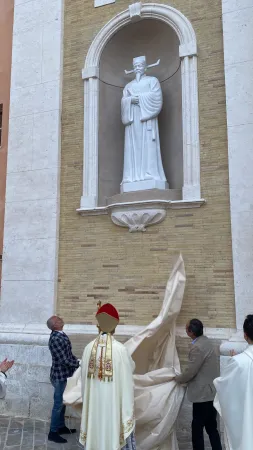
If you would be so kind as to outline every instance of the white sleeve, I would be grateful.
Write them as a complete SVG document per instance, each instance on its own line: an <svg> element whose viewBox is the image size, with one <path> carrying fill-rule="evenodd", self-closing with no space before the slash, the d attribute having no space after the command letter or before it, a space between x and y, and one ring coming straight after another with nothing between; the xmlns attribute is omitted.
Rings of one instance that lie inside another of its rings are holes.
<svg viewBox="0 0 253 450"><path fill-rule="evenodd" d="M0 399L5 397L6 393L6 378L4 374L2 373L0 373Z"/></svg>

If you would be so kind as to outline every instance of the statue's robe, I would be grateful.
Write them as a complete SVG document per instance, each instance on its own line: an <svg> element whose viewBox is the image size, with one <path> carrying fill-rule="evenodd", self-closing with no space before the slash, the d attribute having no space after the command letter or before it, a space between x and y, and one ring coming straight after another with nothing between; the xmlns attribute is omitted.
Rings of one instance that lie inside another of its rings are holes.
<svg viewBox="0 0 253 450"><path fill-rule="evenodd" d="M0 399L5 397L6 393L6 378L4 374L2 373L0 373Z"/></svg>
<svg viewBox="0 0 253 450"><path fill-rule="evenodd" d="M124 165L123 178L122 183L150 180L166 181L161 158L159 133L158 124L158 116L162 108L162 93L160 84L157 78L144 75L137 83L136 79L127 84L123 92L123 97L121 103L121 109L122 121L125 126ZM132 104L131 97L139 96L139 104Z"/></svg>
<svg viewBox="0 0 253 450"><path fill-rule="evenodd" d="M80 443L84 445L86 450L118 450L125 447L135 428L134 407L134 388L133 373L135 365L125 346L112 337L112 358L113 376L112 380L105 379L101 381L97 375L99 371L100 364L105 364L104 358L107 335L100 336L96 358L96 364L95 375L90 378L88 376L88 369L92 350L95 341L88 344L84 351L81 366L81 377L83 406L82 410L80 439Z"/></svg>
<svg viewBox="0 0 253 450"><path fill-rule="evenodd" d="M134 377L135 393L135 408L136 428L135 433L138 450L178 450L175 426L178 415L184 396L185 388L175 382L173 378L180 373L180 365L175 344L176 330L176 320L180 311L183 298L186 278L183 259L180 255L175 264L167 284L162 309L157 317L139 333L124 344L135 363L136 367ZM79 368L72 377L68 379L67 385L64 395L64 403L73 406L80 415L82 408L81 368Z"/></svg>
<svg viewBox="0 0 253 450"><path fill-rule="evenodd" d="M242 353L231 358L223 370L222 376L213 381L217 392L214 405L223 419L225 428L226 450L253 450L253 426L252 422L253 410L253 344Z"/></svg>

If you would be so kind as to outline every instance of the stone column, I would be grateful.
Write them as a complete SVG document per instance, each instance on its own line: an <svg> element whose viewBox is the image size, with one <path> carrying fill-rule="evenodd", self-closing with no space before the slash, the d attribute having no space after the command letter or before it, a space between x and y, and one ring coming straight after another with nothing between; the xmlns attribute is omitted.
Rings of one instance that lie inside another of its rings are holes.
<svg viewBox="0 0 253 450"><path fill-rule="evenodd" d="M98 197L98 120L99 87L99 67L95 66L82 70L82 77L84 81L84 145L83 162L84 166L83 175L83 194L81 198L81 208L92 209L96 208Z"/></svg>
<svg viewBox="0 0 253 450"><path fill-rule="evenodd" d="M196 49L194 45L192 49L180 46L181 67L182 87L182 108L183 130L183 171L184 175L183 196L183 200L195 200L201 198L200 185L200 154L199 129L198 89L197 60Z"/></svg>
<svg viewBox="0 0 253 450"><path fill-rule="evenodd" d="M253 313L253 303L252 299L253 291L253 209L252 204L253 200L253 142L252 138L253 134L253 7L252 0L223 0L222 4L223 10L223 24L224 46L226 91L227 115L228 145L230 192L232 235L233 257L235 291L236 321L237 332L230 341L222 346L222 353L227 354L231 347L238 351L242 350L245 345L243 340L242 329L245 316L249 313Z"/></svg>
<svg viewBox="0 0 253 450"><path fill-rule="evenodd" d="M1 303L0 322L24 324L35 322L43 323L54 312L57 284L58 234L59 201L61 93L62 60L63 12L63 0L16 0L14 17L9 133L9 146L7 170L6 202Z"/></svg>
<svg viewBox="0 0 253 450"><path fill-rule="evenodd" d="M0 354L16 360L8 378L7 400L0 400L0 412L5 415L28 416L43 419L49 417L52 397L49 375L51 359L47 344L49 331L45 326L46 319L54 313L57 289L59 200L60 190L61 104L62 73L63 19L63 0L15 0L12 58L12 68L10 102L9 139L7 174L2 285L0 308Z"/></svg>

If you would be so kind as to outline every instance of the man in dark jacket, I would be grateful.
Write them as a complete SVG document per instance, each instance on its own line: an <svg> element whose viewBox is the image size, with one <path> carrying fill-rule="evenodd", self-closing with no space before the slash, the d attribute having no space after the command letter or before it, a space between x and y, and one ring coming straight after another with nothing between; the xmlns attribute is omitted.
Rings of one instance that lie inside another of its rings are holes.
<svg viewBox="0 0 253 450"><path fill-rule="evenodd" d="M76 432L76 430L67 428L65 424L65 410L66 408L63 404L63 395L67 382L67 378L71 377L75 371L79 366L79 360L73 355L71 343L67 335L63 331L64 323L62 319L56 316L53 316L47 320L47 327L52 331L49 340L49 347L52 357L52 365L50 375L50 380L54 388L54 403L52 411L50 430L48 437L48 440L58 443L65 443L68 441L61 436L63 434L70 434Z"/></svg>
<svg viewBox="0 0 253 450"><path fill-rule="evenodd" d="M184 373L175 377L176 382L182 384L187 384L187 392L189 401L193 403L192 439L193 450L204 450L204 440L203 431L205 426L206 431L209 436L212 450L222 450L222 448L216 420L217 413L213 405L213 401L215 396L215 389L213 381L219 375L219 369L218 358L211 342L207 337L203 335L203 325L201 321L197 319L192 319L186 326L186 333L192 340L191 348L189 354L189 362L188 367Z"/></svg>

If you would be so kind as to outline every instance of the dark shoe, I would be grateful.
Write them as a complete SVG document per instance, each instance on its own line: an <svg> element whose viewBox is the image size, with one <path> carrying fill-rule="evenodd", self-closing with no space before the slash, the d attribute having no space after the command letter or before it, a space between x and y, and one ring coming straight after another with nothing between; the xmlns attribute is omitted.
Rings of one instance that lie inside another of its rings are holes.
<svg viewBox="0 0 253 450"><path fill-rule="evenodd" d="M69 434L67 435L71 434L76 433L76 429L69 429L69 428L65 426L61 428L58 431L58 432L60 435L65 434Z"/></svg>
<svg viewBox="0 0 253 450"><path fill-rule="evenodd" d="M67 440L61 437L58 432L54 432L50 431L48 435L48 440L56 443L63 443L61 444L67 443Z"/></svg>

